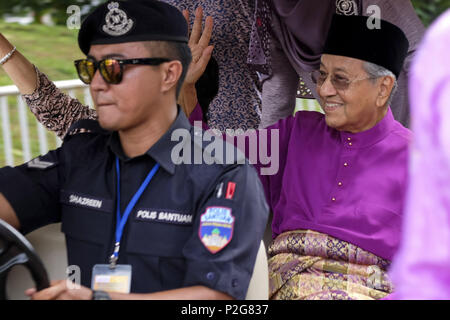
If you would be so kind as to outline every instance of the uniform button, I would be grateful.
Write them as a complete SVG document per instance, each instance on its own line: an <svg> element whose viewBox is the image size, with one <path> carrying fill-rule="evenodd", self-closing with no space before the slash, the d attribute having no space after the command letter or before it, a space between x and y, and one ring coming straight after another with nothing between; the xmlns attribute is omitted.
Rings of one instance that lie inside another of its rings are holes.
<svg viewBox="0 0 450 320"><path fill-rule="evenodd" d="M232 287L237 287L238 285L238 280L237 279L233 279L232 282Z"/></svg>
<svg viewBox="0 0 450 320"><path fill-rule="evenodd" d="M342 186L343 184L344 183L340 182L339 181L338 186Z"/></svg>
<svg viewBox="0 0 450 320"><path fill-rule="evenodd" d="M215 278L215 273L213 272L209 272L208 274L207 272L206 278L211 281L212 280Z"/></svg>
<svg viewBox="0 0 450 320"><path fill-rule="evenodd" d="M344 166L347 167L348 165L347 161L346 163L345 161Z"/></svg>
<svg viewBox="0 0 450 320"><path fill-rule="evenodd" d="M336 198L334 197L330 200L335 201L336 201Z"/></svg>

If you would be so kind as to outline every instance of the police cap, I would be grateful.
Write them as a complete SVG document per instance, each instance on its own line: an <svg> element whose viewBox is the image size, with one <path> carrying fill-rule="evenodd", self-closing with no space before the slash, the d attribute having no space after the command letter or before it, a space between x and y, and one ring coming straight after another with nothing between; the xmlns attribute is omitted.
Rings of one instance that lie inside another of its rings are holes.
<svg viewBox="0 0 450 320"><path fill-rule="evenodd" d="M82 52L87 55L92 44L113 44L140 41L163 41L188 42L188 29L186 21L180 11L176 8L164 2L153 0L141 0L117 1L109 1L97 7L83 22L79 31L78 40L79 46Z"/></svg>

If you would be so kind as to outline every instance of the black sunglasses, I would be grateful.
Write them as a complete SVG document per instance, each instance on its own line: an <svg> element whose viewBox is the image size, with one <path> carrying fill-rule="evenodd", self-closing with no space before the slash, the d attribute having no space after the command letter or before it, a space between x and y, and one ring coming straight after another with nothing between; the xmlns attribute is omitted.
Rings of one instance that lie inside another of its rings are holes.
<svg viewBox="0 0 450 320"><path fill-rule="evenodd" d="M95 61L91 59L83 59L74 61L80 80L86 84L91 83L97 69L99 69L101 75L105 81L110 84L118 84L121 82L123 74L123 65L151 65L155 66L172 60L165 58L144 58L128 59L124 60L108 58L99 61Z"/></svg>

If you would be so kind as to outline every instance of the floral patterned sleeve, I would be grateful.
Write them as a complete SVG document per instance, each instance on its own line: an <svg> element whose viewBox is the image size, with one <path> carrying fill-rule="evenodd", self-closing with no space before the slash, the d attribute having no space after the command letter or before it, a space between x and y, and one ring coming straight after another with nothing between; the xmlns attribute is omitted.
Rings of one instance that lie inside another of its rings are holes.
<svg viewBox="0 0 450 320"><path fill-rule="evenodd" d="M66 135L68 130L72 124L79 120L86 119L97 120L97 115L96 111L84 105L78 100L60 91L48 78L45 74L41 72L35 67L37 75L37 85L35 90L32 94L22 95L23 99L27 104L32 112L40 123L49 130L54 131L62 140Z"/></svg>

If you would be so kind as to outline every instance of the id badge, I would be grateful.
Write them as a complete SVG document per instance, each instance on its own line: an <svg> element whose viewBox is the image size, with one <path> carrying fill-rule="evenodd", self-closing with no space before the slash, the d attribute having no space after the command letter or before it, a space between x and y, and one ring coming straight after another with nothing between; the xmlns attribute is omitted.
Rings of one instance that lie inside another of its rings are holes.
<svg viewBox="0 0 450 320"><path fill-rule="evenodd" d="M91 286L91 290L99 290L109 292L130 293L132 270L131 265L116 265L114 269L111 269L109 264L98 264L93 267Z"/></svg>

